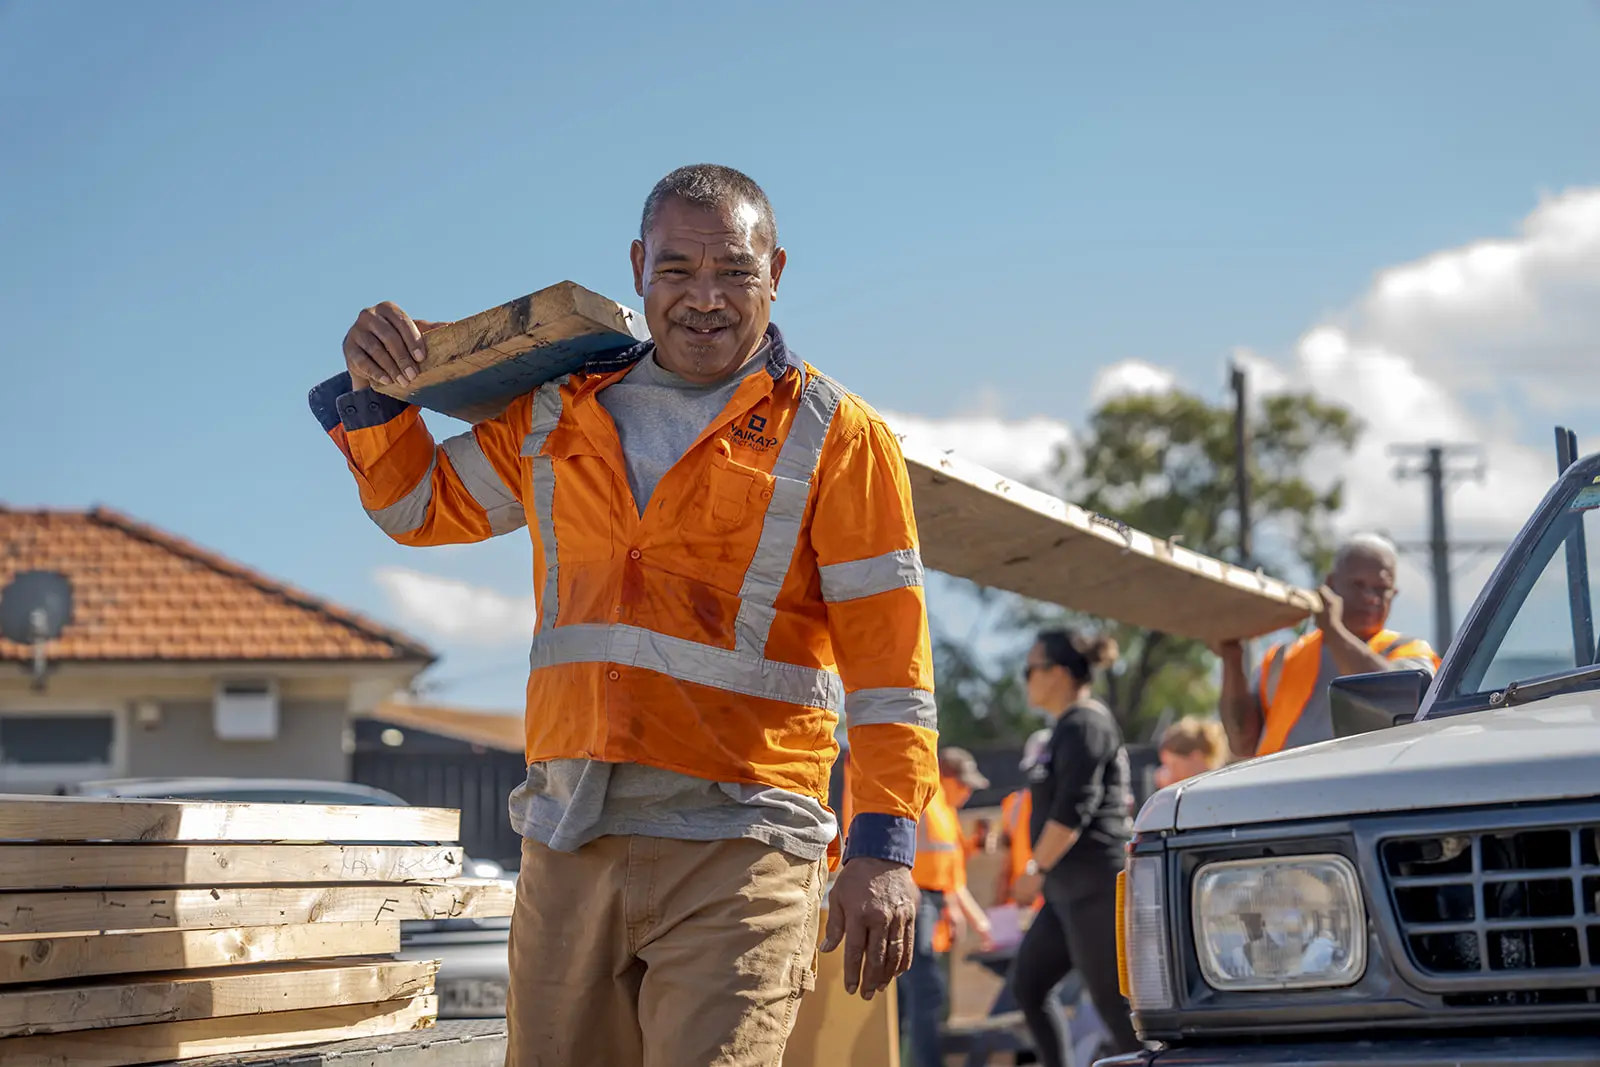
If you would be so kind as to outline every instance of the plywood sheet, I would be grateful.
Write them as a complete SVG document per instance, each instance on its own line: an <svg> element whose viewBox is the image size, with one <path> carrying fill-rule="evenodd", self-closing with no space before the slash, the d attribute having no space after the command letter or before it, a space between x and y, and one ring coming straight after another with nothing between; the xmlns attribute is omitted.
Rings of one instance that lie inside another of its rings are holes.
<svg viewBox="0 0 1600 1067"><path fill-rule="evenodd" d="M915 439L902 440L910 474L924 562L928 567L993 587L1101 617L1204 641L1255 636L1300 622L1319 605L1312 593L1200 554L1101 517Z"/></svg>

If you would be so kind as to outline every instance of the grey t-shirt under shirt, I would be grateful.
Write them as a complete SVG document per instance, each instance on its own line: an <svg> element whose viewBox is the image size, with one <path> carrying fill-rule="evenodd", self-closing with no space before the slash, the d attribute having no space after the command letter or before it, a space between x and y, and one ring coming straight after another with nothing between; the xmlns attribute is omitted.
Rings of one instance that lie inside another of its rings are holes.
<svg viewBox="0 0 1600 1067"><path fill-rule="evenodd" d="M714 782L651 766L573 758L531 764L526 780L510 797L511 822L520 833L558 851L573 851L601 836L634 835L691 840L756 839L804 860L820 860L836 835L836 820L818 800L774 787ZM689 382L657 364L653 349L622 378L597 394L599 402L613 418L623 450L630 487L641 516L659 481L724 409L748 374L766 373L765 345L747 365L748 371L709 386Z"/></svg>

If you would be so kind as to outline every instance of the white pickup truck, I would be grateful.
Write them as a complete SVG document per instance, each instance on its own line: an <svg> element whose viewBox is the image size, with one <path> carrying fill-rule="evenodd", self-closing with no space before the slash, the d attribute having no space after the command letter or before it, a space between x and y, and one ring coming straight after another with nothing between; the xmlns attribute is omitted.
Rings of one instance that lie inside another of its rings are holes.
<svg viewBox="0 0 1600 1067"><path fill-rule="evenodd" d="M1337 739L1228 767L1153 794L1139 815L1123 886L1122 943L1126 991L1148 1051L1104 1061L1101 1067L1251 1067L1281 1064L1380 1067L1571 1067L1600 1064L1600 669L1593 604L1600 596L1600 453L1577 460L1573 435L1557 430L1560 477L1509 548L1465 620L1432 685L1421 671L1339 678L1330 692Z"/></svg>

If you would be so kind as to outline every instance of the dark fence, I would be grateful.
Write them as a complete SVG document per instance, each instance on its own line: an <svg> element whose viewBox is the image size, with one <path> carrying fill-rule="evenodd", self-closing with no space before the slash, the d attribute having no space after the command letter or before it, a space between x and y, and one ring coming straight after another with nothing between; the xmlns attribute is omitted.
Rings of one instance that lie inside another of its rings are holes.
<svg viewBox="0 0 1600 1067"><path fill-rule="evenodd" d="M523 755L471 744L408 727L401 728L379 720L359 720L354 723L356 747L351 759L351 780L391 792L416 806L457 808L461 813L461 843L468 856L496 861L513 871L520 863L520 837L511 829L506 804L511 791L525 779Z"/></svg>

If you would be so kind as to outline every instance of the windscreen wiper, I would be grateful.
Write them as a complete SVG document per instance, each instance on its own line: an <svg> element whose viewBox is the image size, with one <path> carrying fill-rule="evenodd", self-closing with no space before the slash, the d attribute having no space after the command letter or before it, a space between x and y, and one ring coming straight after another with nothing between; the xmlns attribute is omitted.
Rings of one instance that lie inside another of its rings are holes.
<svg viewBox="0 0 1600 1067"><path fill-rule="evenodd" d="M1489 699L1490 706L1497 708L1529 703L1552 695L1582 689L1591 684L1600 683L1600 664L1594 664L1555 676L1512 682L1505 689L1491 693Z"/></svg>

